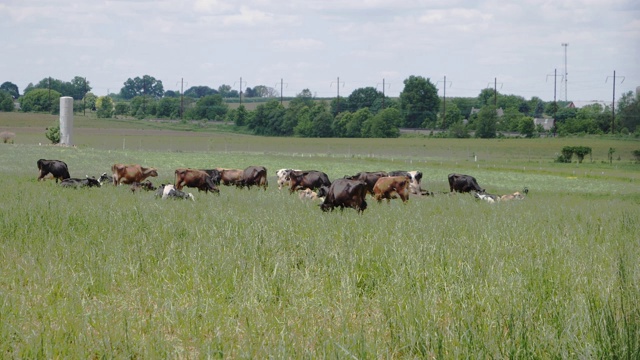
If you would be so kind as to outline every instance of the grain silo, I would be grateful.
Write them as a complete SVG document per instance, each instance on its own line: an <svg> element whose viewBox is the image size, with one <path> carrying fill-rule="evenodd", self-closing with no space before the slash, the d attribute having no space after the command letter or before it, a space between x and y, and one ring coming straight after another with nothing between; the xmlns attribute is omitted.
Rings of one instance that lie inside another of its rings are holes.
<svg viewBox="0 0 640 360"><path fill-rule="evenodd" d="M60 97L60 143L64 145L71 146L73 145L72 139L73 123L73 97Z"/></svg>

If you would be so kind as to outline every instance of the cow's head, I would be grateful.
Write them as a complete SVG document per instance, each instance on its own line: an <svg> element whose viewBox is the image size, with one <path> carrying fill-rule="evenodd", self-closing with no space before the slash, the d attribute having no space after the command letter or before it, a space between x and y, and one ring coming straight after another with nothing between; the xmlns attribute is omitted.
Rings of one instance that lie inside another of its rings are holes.
<svg viewBox="0 0 640 360"><path fill-rule="evenodd" d="M87 174L86 176L86 186L91 187L101 187L101 183L94 177L89 177Z"/></svg>

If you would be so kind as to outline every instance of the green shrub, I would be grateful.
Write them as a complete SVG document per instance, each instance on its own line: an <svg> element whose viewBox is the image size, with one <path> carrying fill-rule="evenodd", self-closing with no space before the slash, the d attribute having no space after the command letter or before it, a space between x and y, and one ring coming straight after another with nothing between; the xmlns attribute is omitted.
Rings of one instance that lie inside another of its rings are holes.
<svg viewBox="0 0 640 360"><path fill-rule="evenodd" d="M54 127L46 128L46 132L45 134L46 138L52 142L52 144L56 144L60 143L60 137L61 139L60 133L60 129L59 125Z"/></svg>

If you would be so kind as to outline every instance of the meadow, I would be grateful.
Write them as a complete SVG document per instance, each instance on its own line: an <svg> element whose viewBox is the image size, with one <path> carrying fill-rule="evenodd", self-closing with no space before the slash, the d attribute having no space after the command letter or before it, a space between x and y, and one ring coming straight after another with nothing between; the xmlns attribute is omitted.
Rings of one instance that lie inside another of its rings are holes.
<svg viewBox="0 0 640 360"><path fill-rule="evenodd" d="M77 119L76 148L45 145L43 128L52 120L47 117L18 122L1 114L0 129L16 132L15 144L0 144L0 275L0 355L9 358L595 358L640 358L640 165L632 163L631 151L640 148L639 141L584 138L549 139L459 140L416 137L395 139L302 139L258 138L203 129L189 132L142 123L115 124L95 119ZM92 189L62 189L52 180L36 182L38 158L65 160L73 177L98 176L116 162L135 163L159 168L154 184L172 182L175 167L243 167L262 164L269 169L271 185L267 191L222 187L220 196L194 192L196 201L162 201L147 193L132 193L127 186ZM323 170L333 179L365 170L417 169L424 173L423 186L436 195L410 198L408 204L371 202L362 216L350 209L323 214L316 203L302 200L275 186L274 170L285 167ZM492 204L476 201L471 195L448 195L447 173L460 172L473 175L488 192L499 194L530 188L526 200ZM553 163L562 146L592 146L594 155L580 164ZM608 148L616 148L612 165L607 160Z"/></svg>

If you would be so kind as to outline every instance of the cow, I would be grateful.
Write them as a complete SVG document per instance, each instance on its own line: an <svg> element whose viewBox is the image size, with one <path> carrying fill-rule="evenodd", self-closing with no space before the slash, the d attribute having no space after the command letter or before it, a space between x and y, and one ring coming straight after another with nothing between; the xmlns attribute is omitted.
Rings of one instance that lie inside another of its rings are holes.
<svg viewBox="0 0 640 360"><path fill-rule="evenodd" d="M236 169L218 168L214 169L220 173L220 180L222 184L226 186L230 186L234 185L238 187L243 187L243 181L244 169Z"/></svg>
<svg viewBox="0 0 640 360"><path fill-rule="evenodd" d="M51 174L58 184L58 180L70 179L70 176L67 165L65 162L58 160L50 160L40 159L37 161L37 165L39 172L38 181L42 180L46 175Z"/></svg>
<svg viewBox="0 0 640 360"><path fill-rule="evenodd" d="M308 170L306 171L290 171L288 174L288 178L290 182L290 187L289 191L292 193L299 189L303 190L308 189L314 190L319 188L322 186L330 186L331 183L326 173L320 171L312 170Z"/></svg>
<svg viewBox="0 0 640 360"><path fill-rule="evenodd" d="M299 197L301 200L305 200L307 199L312 200L321 199L317 192L312 191L311 189L307 189L299 191Z"/></svg>
<svg viewBox="0 0 640 360"><path fill-rule="evenodd" d="M430 192L421 188L421 180L423 176L423 173L417 170L409 171L397 170L399 171L392 171L388 173L388 176L406 176L410 178L409 189L411 194L420 195L427 195L431 194Z"/></svg>
<svg viewBox="0 0 640 360"><path fill-rule="evenodd" d="M367 187L367 192L373 195L374 193L374 186L376 182L377 182L379 178L389 176L387 172L381 171L375 172L360 172L355 175L351 176L345 176L344 178L346 179L363 181Z"/></svg>
<svg viewBox="0 0 640 360"><path fill-rule="evenodd" d="M249 166L244 170L243 175L243 179L242 184L249 189L253 186L263 187L264 190L266 190L268 185L267 173L267 169L262 166Z"/></svg>
<svg viewBox="0 0 640 360"><path fill-rule="evenodd" d="M481 188L474 177L468 175L458 174L453 173L448 175L448 180L450 187L450 192L457 192L464 193L474 191L480 193L485 193L485 189Z"/></svg>
<svg viewBox="0 0 640 360"><path fill-rule="evenodd" d="M98 181L99 181L101 185L106 184L113 184L113 177L108 175L105 171L99 178Z"/></svg>
<svg viewBox="0 0 640 360"><path fill-rule="evenodd" d="M190 199L195 202L194 196L190 193L187 193L180 190L176 189L174 185L170 184L162 184L157 190L155 194L156 197L160 197L163 199Z"/></svg>
<svg viewBox="0 0 640 360"><path fill-rule="evenodd" d="M127 184L131 184L135 182L142 182L148 177L158 177L157 169L150 167L143 167L137 164L133 165L115 164L112 166L113 180L113 185L119 185L120 183Z"/></svg>
<svg viewBox="0 0 640 360"><path fill-rule="evenodd" d="M481 193L475 192L474 195L475 198L481 200L483 200L487 202L492 204L497 202L500 201L500 197L499 196L485 193Z"/></svg>
<svg viewBox="0 0 640 360"><path fill-rule="evenodd" d="M150 180L146 180L143 182L136 182L132 183L130 188L133 193L142 190L148 191L152 191L156 190L156 187L154 187Z"/></svg>
<svg viewBox="0 0 640 360"><path fill-rule="evenodd" d="M201 169L199 170L203 171L208 174L215 185L220 185L221 177L220 171L219 171L216 169Z"/></svg>
<svg viewBox="0 0 640 360"><path fill-rule="evenodd" d="M175 169L175 181L174 185L177 190L181 190L184 186L196 188L200 191L204 191L206 192L211 191L219 195L219 189L209 174L202 170L183 168Z"/></svg>
<svg viewBox="0 0 640 360"><path fill-rule="evenodd" d="M518 192L514 192L516 193L503 195L499 198L500 200L500 201L519 200L523 200L525 197L522 193Z"/></svg>
<svg viewBox="0 0 640 360"><path fill-rule="evenodd" d="M84 187L100 187L101 185L98 180L93 177L85 176L87 177L83 179L79 178L68 178L61 181L60 184L63 187L81 188Z"/></svg>
<svg viewBox="0 0 640 360"><path fill-rule="evenodd" d="M373 189L374 197L379 203L384 199L387 199L388 204L393 197L397 194L405 204L409 198L409 185L410 179L405 176L389 176L379 178L375 184Z"/></svg>
<svg viewBox="0 0 640 360"><path fill-rule="evenodd" d="M366 184L360 180L338 179L332 183L324 200L320 207L323 212L332 211L335 207L339 207L342 211L345 207L356 209L358 213L362 214L367 207L365 199L367 192Z"/></svg>
<svg viewBox="0 0 640 360"><path fill-rule="evenodd" d="M298 169L279 169L276 173L278 180L277 179L278 189L280 190L285 186L291 185L290 184L288 174L291 171L302 171Z"/></svg>

